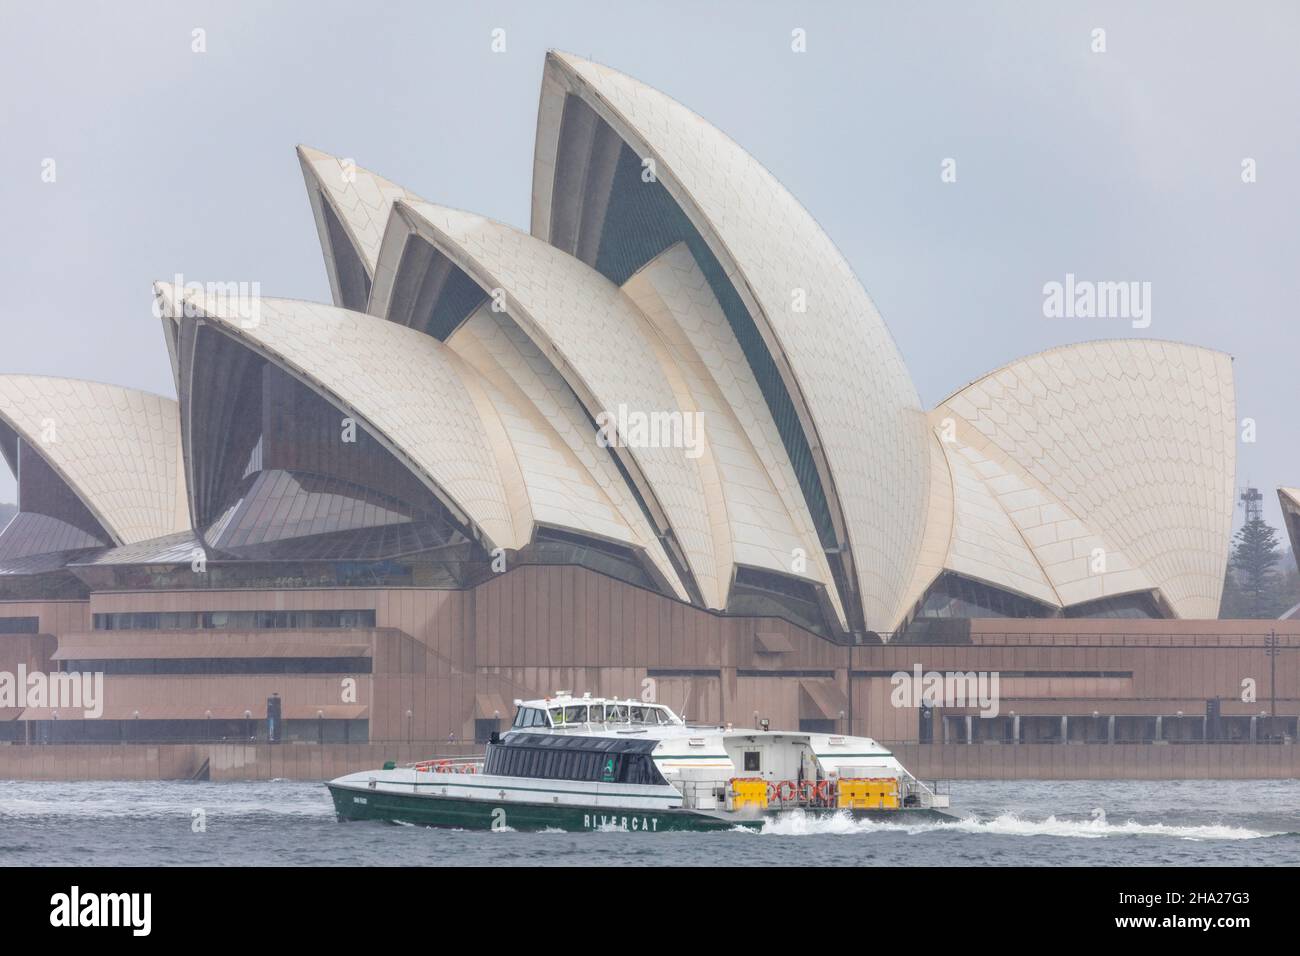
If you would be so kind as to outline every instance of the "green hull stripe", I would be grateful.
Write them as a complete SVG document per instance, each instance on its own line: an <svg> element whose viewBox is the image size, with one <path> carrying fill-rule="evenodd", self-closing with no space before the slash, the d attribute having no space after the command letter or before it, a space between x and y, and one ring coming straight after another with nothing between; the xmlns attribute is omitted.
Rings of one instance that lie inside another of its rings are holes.
<svg viewBox="0 0 1300 956"><path fill-rule="evenodd" d="M727 819L688 809L661 810L526 803L494 803L478 798L404 794L381 791L361 791L328 785L340 820L365 820L408 823L434 827L487 830L505 826L520 832L556 828L572 832L590 831L611 825L620 830L644 832L755 829L776 815ZM848 812L852 817L882 820L919 819L937 821L954 818L935 810L870 810L848 811L829 809L808 811L820 816Z"/></svg>
<svg viewBox="0 0 1300 956"><path fill-rule="evenodd" d="M669 754L657 755L652 754L652 758L657 761L660 760L729 760L727 754L691 754L673 755Z"/></svg>
<svg viewBox="0 0 1300 956"><path fill-rule="evenodd" d="M861 758L884 757L893 757L892 753L884 752L886 753L850 753L846 754L834 753L820 753L815 755L820 758L835 758L850 757Z"/></svg>
<svg viewBox="0 0 1300 956"><path fill-rule="evenodd" d="M439 787L452 786L495 791L518 791L565 795L579 797L588 796L611 797L621 797L637 799L662 800L681 800L681 794L662 795L618 792L591 794L581 791L507 785L495 785L457 782L453 783L430 781L401 782L382 780L379 783L400 787ZM350 783L347 787L362 793L374 792L368 787L353 787Z"/></svg>

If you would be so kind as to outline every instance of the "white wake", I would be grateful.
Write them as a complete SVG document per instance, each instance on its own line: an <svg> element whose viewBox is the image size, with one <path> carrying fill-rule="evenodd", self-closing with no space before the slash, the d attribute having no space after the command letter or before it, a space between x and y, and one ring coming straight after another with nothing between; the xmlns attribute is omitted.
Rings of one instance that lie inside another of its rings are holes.
<svg viewBox="0 0 1300 956"><path fill-rule="evenodd" d="M1104 811L1096 809L1090 820L1062 819L1053 815L1041 820L1026 819L1009 812L984 820L973 817L962 818L949 822L899 823L854 819L846 813L829 816L814 816L796 810L765 822L759 834L787 836L870 834L880 832L933 833L963 833L1030 837L1039 836L1091 839L1132 836L1159 837L1189 840L1249 840L1278 835L1226 824L1178 825L1159 823L1143 823L1130 819L1120 823L1109 822Z"/></svg>

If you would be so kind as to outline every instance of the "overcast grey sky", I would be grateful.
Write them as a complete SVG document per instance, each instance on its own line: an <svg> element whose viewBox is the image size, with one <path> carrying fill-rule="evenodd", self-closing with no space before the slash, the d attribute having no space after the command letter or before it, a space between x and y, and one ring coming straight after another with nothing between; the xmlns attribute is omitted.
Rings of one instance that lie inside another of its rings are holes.
<svg viewBox="0 0 1300 956"><path fill-rule="evenodd" d="M671 94L732 136L789 187L843 251L892 329L927 407L968 381L1028 352L1086 339L1148 335L1218 348L1234 355L1239 415L1258 421L1258 442L1239 446L1238 480L1264 488L1270 521L1279 523L1275 486L1300 483L1300 430L1295 393L1300 287L1300 13L1295 3L828 3L472 3L59 3L0 0L0 283L0 371L83 377L174 394L161 332L151 313L150 281L180 272L189 280L260 281L263 293L328 301L328 286L293 145L302 142L351 158L430 199L527 227L535 120L544 52L552 46L602 61ZM1042 285L1068 273L1087 279L1151 282L1151 328L1137 331L1124 319L1044 319ZM14 499L13 480L0 465L0 501ZM506 29L506 53L490 51L492 29ZM957 183L941 183L941 162L957 161ZM790 51L794 28L806 30L807 53ZM1256 160L1257 183L1242 183L1244 158ZM191 52L193 29L206 30L206 53ZM1095 28L1105 29L1106 52L1091 52ZM41 181L46 158L56 160L56 182Z"/></svg>

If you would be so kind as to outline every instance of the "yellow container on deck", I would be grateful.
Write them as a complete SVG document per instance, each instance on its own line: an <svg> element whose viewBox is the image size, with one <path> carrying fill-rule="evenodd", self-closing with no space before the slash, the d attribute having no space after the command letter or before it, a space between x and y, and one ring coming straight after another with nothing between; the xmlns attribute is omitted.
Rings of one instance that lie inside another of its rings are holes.
<svg viewBox="0 0 1300 956"><path fill-rule="evenodd" d="M882 778L841 778L838 783L837 792L837 804L838 808L857 809L899 809L898 781L895 777Z"/></svg>
<svg viewBox="0 0 1300 956"><path fill-rule="evenodd" d="M728 782L728 810L738 810L752 806L762 809L768 807L768 789L767 782L761 778L731 778Z"/></svg>

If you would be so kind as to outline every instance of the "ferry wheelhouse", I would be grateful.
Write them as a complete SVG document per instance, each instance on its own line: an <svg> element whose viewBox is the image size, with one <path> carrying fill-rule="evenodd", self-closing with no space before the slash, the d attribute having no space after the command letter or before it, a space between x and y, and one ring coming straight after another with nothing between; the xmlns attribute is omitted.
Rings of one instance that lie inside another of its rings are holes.
<svg viewBox="0 0 1300 956"><path fill-rule="evenodd" d="M530 830L544 829L657 831L756 828L780 813L796 811L818 815L841 813L875 819L946 819L947 798L915 778L885 749L867 737L713 726L690 725L661 703L561 694L541 700L519 701L511 729L489 741L484 757L475 759L436 759L342 776L328 784L340 820L373 819L440 827Z"/></svg>

